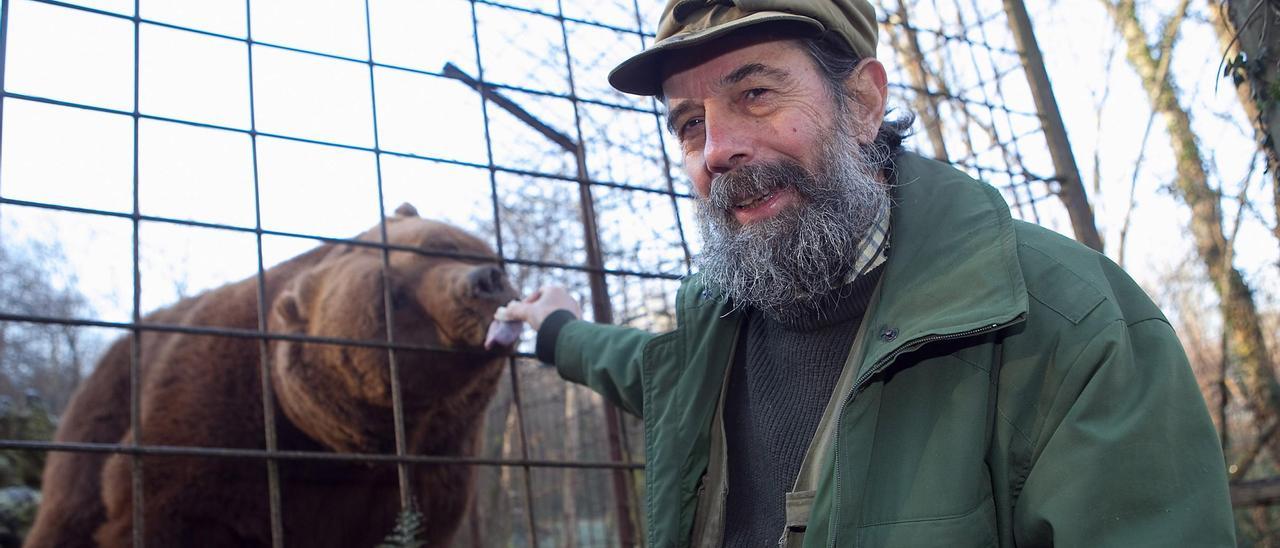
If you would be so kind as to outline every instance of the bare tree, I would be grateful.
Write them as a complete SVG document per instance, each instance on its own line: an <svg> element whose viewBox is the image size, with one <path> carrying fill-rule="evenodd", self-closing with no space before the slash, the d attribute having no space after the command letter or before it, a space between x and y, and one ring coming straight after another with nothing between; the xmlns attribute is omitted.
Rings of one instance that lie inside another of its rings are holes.
<svg viewBox="0 0 1280 548"><path fill-rule="evenodd" d="M1089 204L1084 185L1072 152L1063 121L1054 96L1035 35L1022 0L1005 0L1004 4L1010 26L1022 60L1022 65L1036 105L1057 176L1060 182L1057 194L1065 207L1071 220L1075 236L1078 241L1099 252L1103 252L1103 242L1097 230L1092 208Z"/></svg>
<svg viewBox="0 0 1280 548"><path fill-rule="evenodd" d="M27 322L0 322L0 395L20 402L29 393L38 394L54 414L64 407L97 351L102 345L102 341L91 336L84 328L60 324ZM88 302L78 289L76 277L67 270L66 259L58 243L8 240L0 243L0 295L5 295L0 311L21 316L68 318L86 317L91 312Z"/></svg>
<svg viewBox="0 0 1280 548"><path fill-rule="evenodd" d="M1272 195L1276 216L1270 229L1280 245L1280 0L1209 0L1209 15L1214 28L1224 48L1225 66L1224 74L1231 77L1245 112L1253 124L1257 146L1266 159L1272 185Z"/></svg>
<svg viewBox="0 0 1280 548"><path fill-rule="evenodd" d="M1076 240L1100 252L1104 247L1049 81L1031 26L1021 1L1009 0L1004 3L1012 37L1016 43L1037 114L1053 170L1051 176L1033 175L1038 169L1028 167L1017 143L1022 136L1011 122L1002 79L1010 69L994 61L994 56L1004 54L1005 47L995 45L1006 36L995 36L985 23L991 16L975 1L930 1L927 9L916 5L920 2L879 0L878 4L888 17L880 25L892 42L912 106L936 158L970 168L981 178L984 172L1010 176L1007 186L1012 209L1024 216L1024 204L1031 210L1026 220L1041 222L1028 189L1030 181L1044 181L1066 210ZM939 19L924 27L914 19L929 20L932 13ZM985 147L974 142L975 133L979 140L986 139ZM991 166L978 160L985 157Z"/></svg>
<svg viewBox="0 0 1280 548"><path fill-rule="evenodd" d="M931 76L928 64L922 51L916 28L912 26L908 7L900 0L893 15L894 19L882 26L889 34L902 64L908 75L915 90L913 104L924 125L936 159L943 161L950 161L943 133L939 97L931 92L930 81L936 79ZM882 8L889 8L882 3Z"/></svg>
<svg viewBox="0 0 1280 548"><path fill-rule="evenodd" d="M1280 419L1280 393L1252 290L1233 263L1231 242L1225 230L1219 192L1210 186L1204 158L1192 128L1189 113L1180 103L1181 95L1167 70L1169 50L1160 58L1149 44L1147 34L1138 18L1134 0L1102 1L1115 22L1127 46L1127 58L1140 77L1154 110L1164 118L1176 164L1176 173L1173 188L1178 197L1186 203L1191 212L1190 229L1198 256L1205 267L1220 301L1230 355L1242 379L1241 386L1259 427L1268 427ZM1280 455L1280 440L1273 436L1265 442L1273 455Z"/></svg>

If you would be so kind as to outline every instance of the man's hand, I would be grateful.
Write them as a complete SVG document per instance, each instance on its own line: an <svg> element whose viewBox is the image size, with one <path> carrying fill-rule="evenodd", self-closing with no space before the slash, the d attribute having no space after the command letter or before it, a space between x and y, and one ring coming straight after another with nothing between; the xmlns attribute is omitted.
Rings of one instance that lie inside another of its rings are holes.
<svg viewBox="0 0 1280 548"><path fill-rule="evenodd" d="M563 309L569 311L576 317L580 318L582 314L581 309L577 302L564 288L556 286L544 286L522 300L514 300L495 311L495 319L501 321L523 321L529 324L535 331L539 329L544 319L553 312Z"/></svg>

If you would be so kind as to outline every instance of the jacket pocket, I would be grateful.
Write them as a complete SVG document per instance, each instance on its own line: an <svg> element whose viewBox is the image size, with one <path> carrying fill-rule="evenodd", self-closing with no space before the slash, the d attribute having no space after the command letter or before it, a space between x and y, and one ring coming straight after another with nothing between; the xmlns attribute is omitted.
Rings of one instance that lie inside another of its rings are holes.
<svg viewBox="0 0 1280 548"><path fill-rule="evenodd" d="M998 546L995 505L990 497L986 497L975 507L966 512L956 515L864 526L858 530L856 545L860 547L899 547L920 548L937 547L960 548Z"/></svg>

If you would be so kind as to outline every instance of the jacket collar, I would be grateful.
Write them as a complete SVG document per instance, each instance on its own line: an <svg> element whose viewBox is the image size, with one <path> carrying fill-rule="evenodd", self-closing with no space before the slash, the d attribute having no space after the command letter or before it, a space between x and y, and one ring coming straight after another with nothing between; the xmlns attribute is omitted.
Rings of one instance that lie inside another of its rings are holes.
<svg viewBox="0 0 1280 548"><path fill-rule="evenodd" d="M951 166L906 151L896 158L896 180L892 189L894 204L890 237L891 249L882 283L880 297L871 319L866 363L876 363L903 350L910 350L932 339L953 337L976 331L982 332L1015 322L1025 316L1028 307L1026 288L1016 251L1017 243L1008 207L996 189L977 182Z"/></svg>

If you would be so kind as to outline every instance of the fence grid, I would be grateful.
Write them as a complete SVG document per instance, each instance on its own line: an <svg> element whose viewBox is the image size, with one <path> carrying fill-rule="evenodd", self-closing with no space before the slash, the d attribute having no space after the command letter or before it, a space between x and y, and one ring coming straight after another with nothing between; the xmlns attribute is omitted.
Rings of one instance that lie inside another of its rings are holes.
<svg viewBox="0 0 1280 548"><path fill-rule="evenodd" d="M384 162L394 158L486 172L488 197L486 226L502 264L519 270L528 283L586 278L593 320L652 328L670 325L671 285L689 273L698 247L684 236L692 196L672 159L661 107L653 98L635 99L601 89L601 69L651 43L660 1L568 2L564 0L448 0L466 7L474 65L446 63L437 71L379 58L373 3L363 0L363 57L255 37L254 3L245 0L243 36L145 16L142 0L133 0L131 13L59 0L3 0L0 15L0 124L6 141L25 138L4 113L25 104L132 119L131 202L128 210L70 204L54 199L11 194L0 179L0 222L6 211L38 211L128 221L131 228L131 306L128 322L0 310L0 323L115 329L130 334L130 426L141 433L141 334L174 333L257 340L265 440L261 449L149 445L139 436L124 444L0 439L0 449L123 454L131 458L135 546L143 546L144 456L189 456L262 461L267 469L272 546L285 546L279 466L286 461L335 461L395 464L401 508L413 508L410 464L463 464L517 474L522 493L508 510L524 519L510 540L533 546L574 541L580 545L631 546L641 542L637 475L643 456L630 453L639 425L591 395L563 388L563 413L545 412L561 400L544 401L531 386L547 375L527 351L515 352L506 365L512 415L488 415L508 422L499 457L408 454L397 351L445 351L450 349L400 340L394 332L389 277L392 251L478 261L486 257L394 245L388 240ZM1001 188L1017 216L1038 222L1062 216L1053 204L1058 178L1044 152L1039 113L1023 95L1018 51L1010 43L999 3L992 0L887 0L877 2L882 30L881 57L891 69L891 90L928 125L943 128L931 151ZM280 450L270 370L270 343L277 341L383 349L389 361L395 445L393 454ZM264 238L286 238L380 250L385 336L374 341L271 332L268 323ZM148 321L143 301L143 225L187 227L254 236L256 261L257 326L254 330ZM13 5L44 7L132 25L132 108L9 88L11 17ZM379 211L378 241L372 242L281 228L265 222L260 143L283 142L370 155ZM248 138L253 198L253 225L148 213L143 201L141 135L144 122L168 124ZM254 60L268 51L357 66L366 71L371 144L262 127ZM247 70L247 121L244 125L147 111L143 94L143 30L155 28L243 47ZM379 127L380 73L459 83L478 97L484 161L385 145ZM528 256L513 226L530 214L504 201L513 183L546 192L549 200L578 200L582 254ZM554 505L547 501L548 471L564 471L559 481L571 491L591 482L590 504L608 509L601 525L559 524L556 509L572 514L573 494ZM547 447L548 415L596 424L568 428L575 439L580 431L598 432L606 454L558 454ZM551 143L566 155L563 165L510 156L512 124L522 124L545 143L517 142L534 151ZM505 55L517 51L537 61L526 74L553 74L563 90L549 80L507 81ZM637 224L652 211L636 202L648 198L669 204L673 227L655 228L650 242ZM898 34L910 33L925 74L914 81L894 55L903 53ZM547 50L528 51L522 44L536 28L551 28ZM628 42L610 47L580 42L580 32ZM606 133L630 128L651 139L635 143ZM625 24L576 15L584 11L626 19ZM527 32L493 34L506 21ZM567 115L557 116L545 105L567 103ZM0 169L13 159L0 155ZM965 151L949 158L946 149Z"/></svg>

